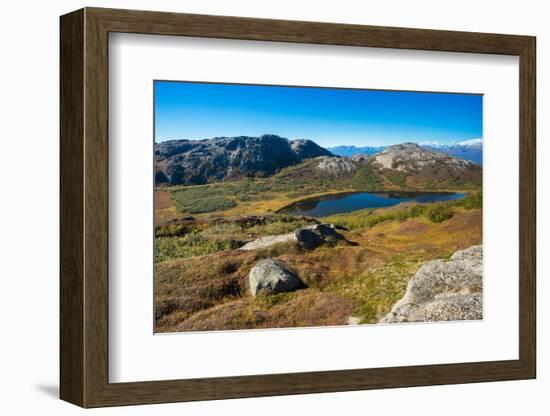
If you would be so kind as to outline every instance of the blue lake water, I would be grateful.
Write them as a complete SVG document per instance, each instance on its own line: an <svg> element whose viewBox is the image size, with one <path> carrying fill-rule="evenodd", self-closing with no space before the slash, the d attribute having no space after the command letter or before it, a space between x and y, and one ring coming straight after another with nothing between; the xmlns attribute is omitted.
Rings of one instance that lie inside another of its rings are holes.
<svg viewBox="0 0 550 416"><path fill-rule="evenodd" d="M291 215L302 215L314 217L322 217L336 214L347 213L368 208L377 208L393 206L403 202L409 202L426 203L442 201L448 201L461 198L465 195L460 193L444 192L431 193L425 192L418 193L406 192L396 192L374 193L365 192L361 193L348 193L322 196L297 202L286 207L278 212Z"/></svg>

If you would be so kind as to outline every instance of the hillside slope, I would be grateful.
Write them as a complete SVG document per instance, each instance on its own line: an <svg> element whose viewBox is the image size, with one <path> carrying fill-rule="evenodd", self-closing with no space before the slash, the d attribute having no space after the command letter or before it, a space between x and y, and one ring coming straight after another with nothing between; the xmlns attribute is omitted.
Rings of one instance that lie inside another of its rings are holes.
<svg viewBox="0 0 550 416"><path fill-rule="evenodd" d="M460 187L475 188L481 186L482 176L482 167L476 163L424 148L414 143L405 143L391 146L372 156L356 155L349 157L324 156L310 159L300 164L288 167L277 174L277 177L299 182L330 180L333 186L349 186L359 190L371 191L389 189L447 189Z"/></svg>
<svg viewBox="0 0 550 416"><path fill-rule="evenodd" d="M471 161L454 157L444 153L424 148L414 143L404 143L402 144L390 146L383 151L374 156L372 160L374 165L386 173L391 172L414 178L415 182L423 183L429 181L444 181L451 184L456 183L481 183L482 170L481 166Z"/></svg>

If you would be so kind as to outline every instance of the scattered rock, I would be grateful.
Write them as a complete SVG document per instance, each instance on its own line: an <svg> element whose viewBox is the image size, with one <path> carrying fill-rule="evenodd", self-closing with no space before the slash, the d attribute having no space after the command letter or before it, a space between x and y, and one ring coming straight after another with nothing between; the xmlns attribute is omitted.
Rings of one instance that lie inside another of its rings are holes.
<svg viewBox="0 0 550 416"><path fill-rule="evenodd" d="M313 250L323 244L324 241L320 234L316 233L312 230L307 228L303 228L301 229L297 229L294 233L294 237L297 243L301 246L309 250Z"/></svg>
<svg viewBox="0 0 550 416"><path fill-rule="evenodd" d="M249 275L249 282L252 295L255 296L261 292L268 294L292 291L297 289L304 284L296 275L289 271L283 263L277 260L271 259L265 259L257 262L251 269Z"/></svg>
<svg viewBox="0 0 550 416"><path fill-rule="evenodd" d="M242 250L252 250L264 248L277 244L291 242L296 242L296 237L294 233L284 234L278 235L261 237L255 240L251 241L239 248Z"/></svg>
<svg viewBox="0 0 550 416"><path fill-rule="evenodd" d="M350 325L359 325L361 321L361 319L359 317L349 316L347 320L347 324Z"/></svg>
<svg viewBox="0 0 550 416"><path fill-rule="evenodd" d="M394 305L390 313L380 320L380 323L473 320L482 319L482 287L483 255L482 246L473 246L467 249L455 252L449 261L437 260L424 263L409 282L406 292L403 298Z"/></svg>
<svg viewBox="0 0 550 416"><path fill-rule="evenodd" d="M307 249L312 250L326 243L333 244L340 240L345 240L344 236L336 231L336 226L332 224L319 224L302 228L295 231L297 243Z"/></svg>
<svg viewBox="0 0 550 416"><path fill-rule="evenodd" d="M276 244L283 243L293 242L309 250L312 250L324 244L334 244L341 240L346 241L345 237L335 230L347 230L346 228L332 224L315 224L297 229L293 232L285 234L261 237L248 243L239 248L242 250L252 250L269 247Z"/></svg>

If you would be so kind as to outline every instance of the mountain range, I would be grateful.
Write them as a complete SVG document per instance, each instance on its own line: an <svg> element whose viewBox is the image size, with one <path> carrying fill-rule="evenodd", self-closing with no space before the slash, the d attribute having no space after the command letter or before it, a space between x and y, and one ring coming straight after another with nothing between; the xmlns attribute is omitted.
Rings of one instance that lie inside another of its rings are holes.
<svg viewBox="0 0 550 416"><path fill-rule="evenodd" d="M220 137L202 140L172 140L155 144L155 184L186 185L197 185L246 178L262 178L273 177L284 178L294 184L316 181L338 181L374 189L402 188L411 189L446 189L469 184L475 186L481 185L482 167L473 161L453 156L432 146L421 146L415 143L406 143L385 147L380 151L370 155L357 153L350 157L337 155L309 140L291 140L275 135L265 135L257 137L242 136L234 137Z"/></svg>
<svg viewBox="0 0 550 416"><path fill-rule="evenodd" d="M428 142L420 143L423 147L443 152L456 157L472 161L481 165L483 160L483 144L482 139L473 139L452 144L441 144L437 142Z"/></svg>
<svg viewBox="0 0 550 416"><path fill-rule="evenodd" d="M442 144L436 141L426 142L421 142L420 145L425 148L440 152L463 159L469 160L481 165L482 163L483 144L482 139L474 139L451 144ZM387 148L384 146L375 146L359 147L351 145L349 146L340 146L330 147L327 149L336 155L350 157L354 155L365 155L369 156L380 152Z"/></svg>
<svg viewBox="0 0 550 416"><path fill-rule="evenodd" d="M352 145L341 145L343 146L327 147L328 150L335 155L341 156L350 157L357 154L370 156L380 152L384 150L387 146L373 146L359 147Z"/></svg>

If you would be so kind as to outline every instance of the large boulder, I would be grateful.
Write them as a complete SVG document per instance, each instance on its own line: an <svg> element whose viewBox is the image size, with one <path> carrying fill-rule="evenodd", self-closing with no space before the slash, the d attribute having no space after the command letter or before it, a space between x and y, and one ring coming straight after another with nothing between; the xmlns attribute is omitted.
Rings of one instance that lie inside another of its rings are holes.
<svg viewBox="0 0 550 416"><path fill-rule="evenodd" d="M411 280L410 280L404 297L394 305L390 313L381 319L380 323L473 320L482 319L482 287L483 255L482 246L474 246L467 249L458 251L448 260L435 260L424 263Z"/></svg>
<svg viewBox="0 0 550 416"><path fill-rule="evenodd" d="M239 248L242 250L254 250L264 248L283 243L295 243L300 246L309 250L312 250L324 244L334 244L341 240L345 241L345 237L336 230L346 230L345 228L332 224L315 224L296 229L294 232L279 235L265 236L249 242Z"/></svg>
<svg viewBox="0 0 550 416"><path fill-rule="evenodd" d="M268 294L292 291L301 287L304 283L294 273L290 272L282 262L272 259L264 259L257 262L251 269L249 275L249 284L252 295L255 296L260 292Z"/></svg>
<svg viewBox="0 0 550 416"><path fill-rule="evenodd" d="M308 226L295 230L294 234L299 245L310 250L314 249L326 243L333 244L340 240L345 240L344 236L335 230L341 228L332 224L316 224L318 225Z"/></svg>
<svg viewBox="0 0 550 416"><path fill-rule="evenodd" d="M244 250L246 251L260 249L269 247L277 244L290 243L288 242L295 243L296 241L296 237L294 233L288 233L286 234L267 236L261 237L252 241L248 242L241 247L240 246L240 250Z"/></svg>

